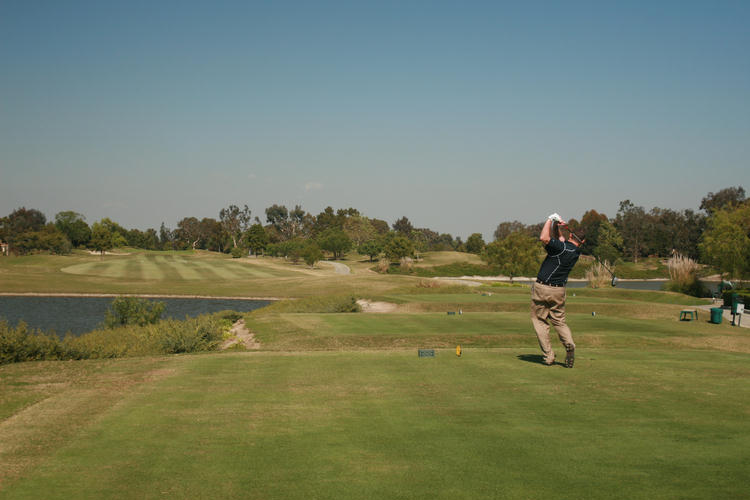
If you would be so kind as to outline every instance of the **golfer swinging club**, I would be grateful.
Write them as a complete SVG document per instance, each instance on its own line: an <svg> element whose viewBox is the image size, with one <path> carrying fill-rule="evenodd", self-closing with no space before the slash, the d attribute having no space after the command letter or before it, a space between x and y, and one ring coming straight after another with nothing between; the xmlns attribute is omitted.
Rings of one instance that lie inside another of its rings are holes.
<svg viewBox="0 0 750 500"><path fill-rule="evenodd" d="M544 365L554 365L555 355L550 342L550 324L554 327L566 351L565 367L573 368L575 353L575 344L565 319L566 285L569 275L580 255L580 245L584 242L571 231L568 241L561 235L559 227L568 225L555 213L549 216L542 229L540 239L544 244L547 255L540 268L536 281L532 286L531 317L544 358Z"/></svg>

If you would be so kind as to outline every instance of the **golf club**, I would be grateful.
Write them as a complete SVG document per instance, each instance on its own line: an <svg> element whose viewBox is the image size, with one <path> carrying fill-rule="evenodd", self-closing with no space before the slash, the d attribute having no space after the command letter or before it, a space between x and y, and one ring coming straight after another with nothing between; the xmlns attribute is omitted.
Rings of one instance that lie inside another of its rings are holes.
<svg viewBox="0 0 750 500"><path fill-rule="evenodd" d="M609 272L612 277L611 286L615 288L618 281L618 279L612 271L597 257L595 257L596 260L603 268Z"/></svg>

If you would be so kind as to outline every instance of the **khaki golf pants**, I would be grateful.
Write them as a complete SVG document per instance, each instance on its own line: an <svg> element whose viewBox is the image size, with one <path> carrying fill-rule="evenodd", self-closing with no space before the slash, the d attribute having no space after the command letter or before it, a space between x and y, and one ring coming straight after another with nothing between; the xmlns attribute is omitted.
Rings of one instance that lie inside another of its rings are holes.
<svg viewBox="0 0 750 500"><path fill-rule="evenodd" d="M545 363L553 363L555 355L550 342L550 325L554 327L561 342L568 351L575 348L571 331L566 323L565 314L566 287L553 287L538 283L532 285L531 319L538 338L539 344L543 353Z"/></svg>

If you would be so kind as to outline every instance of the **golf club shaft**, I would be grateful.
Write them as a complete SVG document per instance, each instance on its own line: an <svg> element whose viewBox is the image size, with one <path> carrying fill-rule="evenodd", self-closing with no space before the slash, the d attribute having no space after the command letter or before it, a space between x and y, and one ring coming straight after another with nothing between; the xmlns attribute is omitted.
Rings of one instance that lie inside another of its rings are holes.
<svg viewBox="0 0 750 500"><path fill-rule="evenodd" d="M595 260L600 263L601 266L605 268L614 279L615 275L599 258L595 256Z"/></svg>

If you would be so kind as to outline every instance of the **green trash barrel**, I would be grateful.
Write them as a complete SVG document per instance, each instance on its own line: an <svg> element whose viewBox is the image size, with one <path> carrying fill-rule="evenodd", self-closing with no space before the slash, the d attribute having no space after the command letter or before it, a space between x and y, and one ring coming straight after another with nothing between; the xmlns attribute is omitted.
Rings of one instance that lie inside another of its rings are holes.
<svg viewBox="0 0 750 500"><path fill-rule="evenodd" d="M716 324L721 324L723 316L723 309L721 308L711 308L711 323Z"/></svg>

